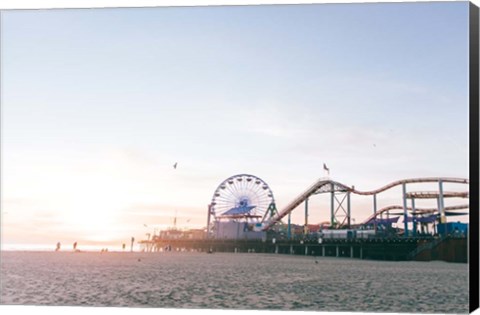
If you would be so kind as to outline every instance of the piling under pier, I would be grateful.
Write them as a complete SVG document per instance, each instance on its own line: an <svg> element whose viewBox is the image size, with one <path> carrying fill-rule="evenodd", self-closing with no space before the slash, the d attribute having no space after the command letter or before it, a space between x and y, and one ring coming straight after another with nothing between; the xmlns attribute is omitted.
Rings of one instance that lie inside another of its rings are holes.
<svg viewBox="0 0 480 315"><path fill-rule="evenodd" d="M263 253L333 257L357 259L365 259L395 261L415 260L420 261L441 260L449 262L467 262L467 238L452 238L446 237L426 239L410 238L387 239L381 238L362 240L324 240L321 244L313 241L302 241L284 240L275 242L258 240L233 240L203 239L160 239L140 241L146 252L158 252L167 250L180 251L222 252L241 253Z"/></svg>

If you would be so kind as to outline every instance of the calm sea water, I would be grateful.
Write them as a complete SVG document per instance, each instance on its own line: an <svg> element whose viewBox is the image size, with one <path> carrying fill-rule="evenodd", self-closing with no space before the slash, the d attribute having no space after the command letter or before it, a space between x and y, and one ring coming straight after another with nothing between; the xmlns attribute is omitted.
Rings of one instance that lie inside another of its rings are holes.
<svg viewBox="0 0 480 315"><path fill-rule="evenodd" d="M468 265L439 262L389 262L320 257L314 258L310 257L268 254L198 253L173 252L165 253L106 253L36 252L1 252L1 285L0 300L1 304L111 306L232 309L271 309L363 312L468 313Z"/></svg>

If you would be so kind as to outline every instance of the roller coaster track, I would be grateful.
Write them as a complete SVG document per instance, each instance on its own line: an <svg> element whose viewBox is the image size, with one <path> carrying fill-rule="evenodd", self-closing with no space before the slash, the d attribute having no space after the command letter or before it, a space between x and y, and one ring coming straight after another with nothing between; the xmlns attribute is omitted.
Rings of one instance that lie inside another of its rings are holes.
<svg viewBox="0 0 480 315"><path fill-rule="evenodd" d="M390 210L403 210L403 206L395 205L391 206L385 207L379 210L378 210L376 214L373 214L360 223L360 224L364 224L375 218L377 216L384 212L386 212ZM415 213L418 214L424 214L433 213L439 210L436 208L415 208ZM445 207L446 212L447 211L467 209L469 208L469 207L468 203L464 205L453 206ZM407 207L408 212L409 211L413 211L413 207Z"/></svg>
<svg viewBox="0 0 480 315"><path fill-rule="evenodd" d="M419 192L411 192L406 194L407 199L408 198L423 199L435 199L439 197L441 195L437 192L426 191L423 191ZM468 192L443 192L442 196L444 197L442 198L450 198L455 197L462 198L466 198L470 197Z"/></svg>
<svg viewBox="0 0 480 315"><path fill-rule="evenodd" d="M429 177L427 178L419 178L399 180L391 183L380 188L376 190L370 191L365 191L351 190L355 193L361 195L374 195L400 185L414 183L420 183L437 182L441 181L445 183L450 183L469 184L468 179L459 178L439 177Z"/></svg>
<svg viewBox="0 0 480 315"><path fill-rule="evenodd" d="M267 221L261 229L265 231L272 227L275 223L280 221L284 217L311 196L319 192L319 191L326 192L336 191L343 192L350 192L359 195L375 195L400 185L416 183L424 183L439 182L448 183L469 184L469 180L462 178L440 177L427 177L425 178L414 178L395 181L378 189L370 191L361 191L338 182L328 179L320 179L315 182L286 206L275 216Z"/></svg>

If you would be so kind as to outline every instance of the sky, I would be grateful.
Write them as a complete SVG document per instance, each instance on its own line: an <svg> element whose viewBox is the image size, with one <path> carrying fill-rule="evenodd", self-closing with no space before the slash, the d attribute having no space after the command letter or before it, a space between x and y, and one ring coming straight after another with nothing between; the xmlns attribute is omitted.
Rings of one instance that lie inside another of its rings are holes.
<svg viewBox="0 0 480 315"><path fill-rule="evenodd" d="M1 23L1 150L1 172L2 244L53 245L57 242L119 247L133 236L138 240L154 229L172 226L176 215L178 227L201 228L206 225L207 208L218 185L232 175L246 173L260 177L270 186L280 209L324 174L323 163L328 165L332 179L362 190L372 190L398 179L428 176L468 177L468 2L450 3L340 4L218 7L3 11ZM329 220L328 196L316 196L310 202L311 223ZM352 197L352 216L358 223L372 213L372 198ZM401 203L398 188L379 197L379 207ZM301 206L291 216L295 223L303 223L303 210ZM464 188L453 186L448 190Z"/></svg>

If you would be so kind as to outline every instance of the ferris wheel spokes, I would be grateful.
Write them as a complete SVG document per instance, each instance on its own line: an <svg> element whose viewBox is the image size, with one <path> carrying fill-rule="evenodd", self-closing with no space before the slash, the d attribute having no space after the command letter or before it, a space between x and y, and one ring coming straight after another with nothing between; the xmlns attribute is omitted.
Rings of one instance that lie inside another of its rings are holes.
<svg viewBox="0 0 480 315"><path fill-rule="evenodd" d="M239 174L231 177L222 182L217 188L214 193L211 204L212 215L217 219L235 219L258 220L262 218L269 207L274 201L273 194L268 185L262 180L256 176L245 174Z"/></svg>

